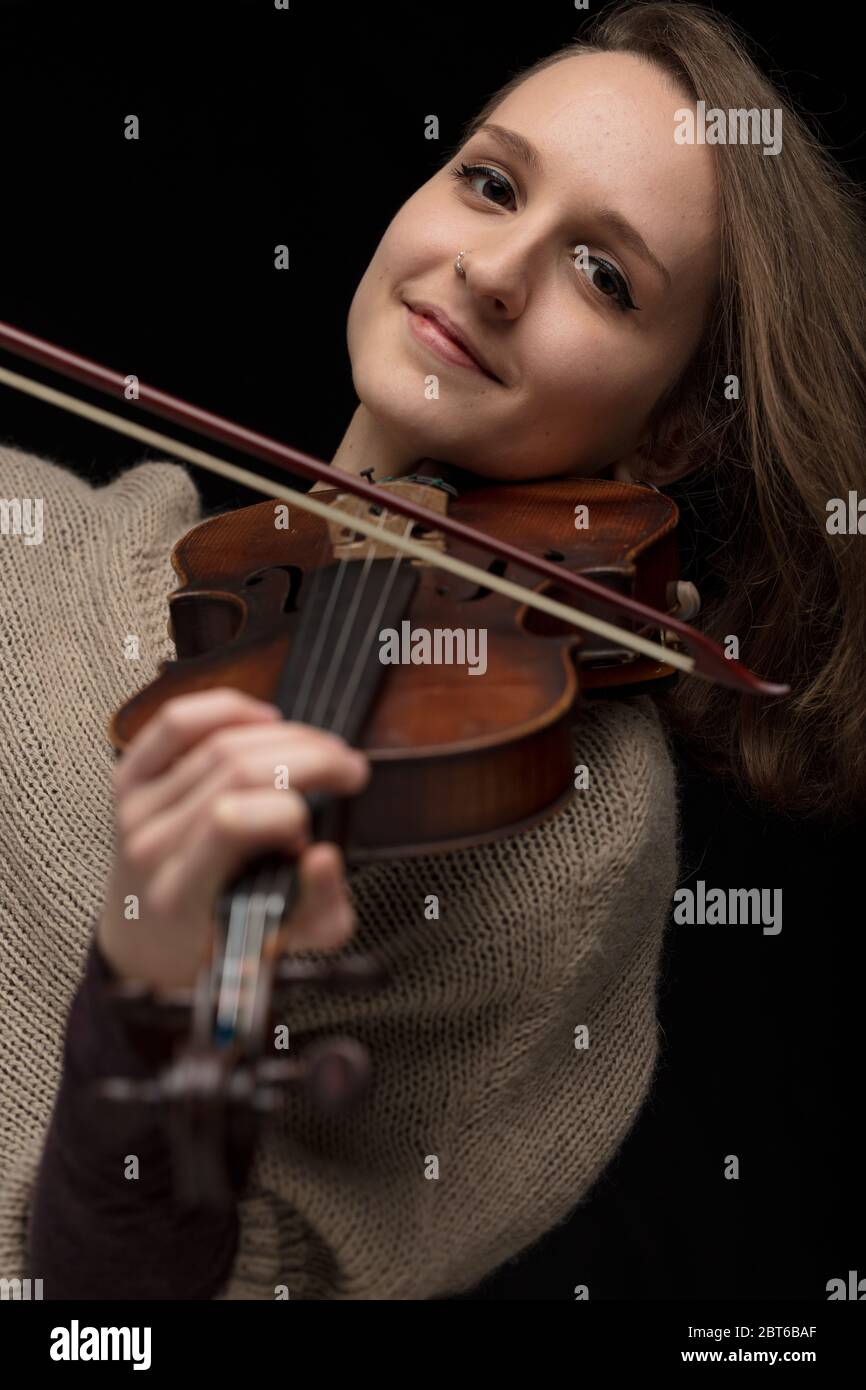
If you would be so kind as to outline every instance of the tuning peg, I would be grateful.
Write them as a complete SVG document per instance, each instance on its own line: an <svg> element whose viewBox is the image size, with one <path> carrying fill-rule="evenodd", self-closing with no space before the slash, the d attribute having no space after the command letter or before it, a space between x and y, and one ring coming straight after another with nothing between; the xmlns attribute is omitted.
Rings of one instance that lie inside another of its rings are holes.
<svg viewBox="0 0 866 1390"><path fill-rule="evenodd" d="M682 621L690 621L699 613L701 606L701 599L698 589L693 583L686 581L670 581L667 586L666 593L669 613Z"/></svg>

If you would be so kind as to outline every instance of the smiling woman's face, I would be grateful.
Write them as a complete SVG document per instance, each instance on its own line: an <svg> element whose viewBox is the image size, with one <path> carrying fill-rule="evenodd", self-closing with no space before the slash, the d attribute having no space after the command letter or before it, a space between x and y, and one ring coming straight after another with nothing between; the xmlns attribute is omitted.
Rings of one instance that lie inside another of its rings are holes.
<svg viewBox="0 0 866 1390"><path fill-rule="evenodd" d="M492 121L534 146L541 167L534 167L494 132L480 132L404 204L387 229L358 287L349 314L347 338L359 401L418 457L432 456L492 478L529 479L568 473L592 474L629 455L644 439L651 410L697 348L718 275L718 227L712 148L674 143L674 111L687 103L659 69L631 55L594 53L568 58L526 80L497 107ZM441 311L498 381L472 365L411 304ZM652 255L643 255L610 213L629 223ZM465 250L462 278L454 268L458 251ZM438 398L427 389L430 376L438 379ZM467 179L453 177L460 165L469 166Z"/></svg>

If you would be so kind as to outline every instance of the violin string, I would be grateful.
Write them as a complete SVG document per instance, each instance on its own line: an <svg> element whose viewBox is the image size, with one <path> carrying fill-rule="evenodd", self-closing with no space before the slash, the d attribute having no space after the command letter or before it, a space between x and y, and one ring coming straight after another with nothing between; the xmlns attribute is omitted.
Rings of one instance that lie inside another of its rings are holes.
<svg viewBox="0 0 866 1390"><path fill-rule="evenodd" d="M392 557L391 564L383 581L377 604L370 618L366 632L360 642L353 667L346 684L341 701L331 725L332 730L339 734L343 732L374 641L376 632L395 581L398 569L404 561L403 555L398 550ZM408 535L413 524L410 520L406 525L404 534Z"/></svg>
<svg viewBox="0 0 866 1390"><path fill-rule="evenodd" d="M338 711L328 726L332 732L342 734L350 709L362 677L381 617L393 586L402 557L398 551L392 558L389 568L381 584L376 604L364 634L359 641L354 663L347 679ZM357 610L368 583L374 557L380 544L378 540L369 545L361 574L355 587L351 609L347 614L340 633L316 708L314 722L321 723L337 678L346 647L355 627ZM413 523L407 520L404 530L407 535ZM383 514L382 523L383 534L385 529L385 518Z"/></svg>
<svg viewBox="0 0 866 1390"><path fill-rule="evenodd" d="M238 1038L249 1039L259 1011L262 994L262 954L265 942L279 927L286 913L293 866L284 861L274 869L261 862L250 874L244 873L233 890L225 916L218 912L220 927L211 969L210 996L213 1002L214 1031L220 1042L227 1043ZM306 601L314 607L321 587L325 566L321 563L315 566ZM303 682L300 691L296 693L295 707L287 717L297 718L306 702L306 686ZM331 596L336 601L345 570L345 559L339 565ZM317 640L312 661L305 673L305 680L315 672L319 644ZM320 548L320 558L324 555L328 537L323 536ZM270 916L270 930L265 931Z"/></svg>
<svg viewBox="0 0 866 1390"><path fill-rule="evenodd" d="M234 1013L237 1031L244 1037L250 1037L260 1012L260 997L262 982L261 962L265 946L279 927L286 906L290 874L286 871L291 867L284 862L272 868L269 864L261 867L248 899L241 952L242 961L238 977Z"/></svg>
<svg viewBox="0 0 866 1390"><path fill-rule="evenodd" d="M271 946L281 929L285 917L291 884L294 877L294 864L282 859L273 875L269 894L265 902L265 912L268 923L262 947ZM257 969L253 992L250 998L249 1018L247 1024L250 1030L267 1018L267 1011L269 1004L269 997L262 989L261 971Z"/></svg>
<svg viewBox="0 0 866 1390"><path fill-rule="evenodd" d="M316 639L289 717L293 720L309 722L308 707L312 686L317 674L318 666L325 644L343 580L347 571L347 560L343 556L339 563ZM322 583L323 566L318 566L306 602L312 607L315 602Z"/></svg>
<svg viewBox="0 0 866 1390"><path fill-rule="evenodd" d="M245 875L242 889L232 894L228 920L219 967L219 991L216 1006L215 1027L218 1037L226 1041L233 1037L236 1029L238 1008L248 935L250 926L250 911L253 895L247 888Z"/></svg>
<svg viewBox="0 0 866 1390"><path fill-rule="evenodd" d="M232 896L213 982L216 1033L222 1041L250 1037L258 1016L262 982L262 954L265 943L280 927L286 912L291 877L287 863L273 867L261 863L255 871L252 881L244 877ZM324 722L324 715L342 657L355 625L357 607L369 581L375 546L370 544L347 611L344 616L313 718L322 727L335 727ZM335 609L350 561L344 556L340 559L311 657L295 699L291 718L311 720L305 711L334 620ZM382 587L374 614L365 634L348 681L342 707L348 710L361 677L371 636L380 619L398 565L403 557L397 552ZM313 608L321 586L325 566L316 566L307 601ZM379 525L384 532L386 517L384 512Z"/></svg>
<svg viewBox="0 0 866 1390"><path fill-rule="evenodd" d="M340 591L349 565L355 563L343 555L340 559L314 645L301 682L289 718L323 726L324 708L320 699L315 711L310 711L310 698L314 683L319 675L319 663L331 633L332 622ZM314 610L326 566L317 565L315 571L310 592L305 601L306 606ZM368 549L360 587L365 587L373 551ZM350 604L348 621L344 620L343 633L347 635L350 629L352 609ZM384 512L377 528L382 529L386 520ZM328 538L323 538L323 551ZM355 594L360 597L357 583Z"/></svg>
<svg viewBox="0 0 866 1390"><path fill-rule="evenodd" d="M325 727L325 717L328 700L339 670L339 665L349 638L352 632L359 604L368 582L375 546L368 545L359 578L357 577L346 609L342 616L341 626L331 649L330 663L321 677L314 698L315 702L307 720L318 727ZM330 637L326 621L322 627L322 632Z"/></svg>

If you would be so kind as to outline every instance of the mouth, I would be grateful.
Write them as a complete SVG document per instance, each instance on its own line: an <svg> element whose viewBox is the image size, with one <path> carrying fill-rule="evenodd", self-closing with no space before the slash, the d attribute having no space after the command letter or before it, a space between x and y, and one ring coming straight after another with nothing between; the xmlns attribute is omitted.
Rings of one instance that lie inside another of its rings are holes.
<svg viewBox="0 0 866 1390"><path fill-rule="evenodd" d="M406 303L409 328L415 339L435 353L440 359L476 372L499 384L505 384L487 365L456 326L435 306L419 303L413 305Z"/></svg>

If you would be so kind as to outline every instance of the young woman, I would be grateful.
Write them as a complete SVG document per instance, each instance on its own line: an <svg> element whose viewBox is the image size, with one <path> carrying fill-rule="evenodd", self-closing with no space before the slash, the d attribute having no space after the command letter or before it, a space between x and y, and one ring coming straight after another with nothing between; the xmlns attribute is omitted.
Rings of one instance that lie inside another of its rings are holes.
<svg viewBox="0 0 866 1390"><path fill-rule="evenodd" d="M171 546L197 519L196 491L181 467L146 463L97 492L50 464L3 449L2 495L44 497L49 523L42 546L3 545L0 557L13 620L2 714L6 787L4 937L14 952L3 983L4 1163L0 1204L0 1268L43 1279L45 1297L429 1298L465 1289L566 1217L616 1153L648 1091L658 1050L654 1007L660 942L677 876L674 773L657 707L646 697L583 708L574 725L575 759L590 768L590 787L536 829L481 848L368 867L347 877L337 847L309 842L301 792L358 793L370 772L364 757L330 734L282 720L273 708L224 689L172 701L134 740L112 777L104 720L167 656L164 603ZM429 456L493 481L596 475L666 485L695 472L718 509L701 626L767 678L791 683L789 699L759 703L683 679L663 709L707 764L775 806L812 814L863 806L866 585L859 537L828 531L828 503L866 489L862 237L856 194L722 19L695 5L623 5L601 17L580 42L521 73L487 103L448 162L397 212L351 303L347 336L359 403L332 463L337 470L399 475ZM205 949L217 891L246 859L273 846L300 857L303 896L290 924L294 950L401 946L401 969L383 991L355 999L300 994L291 1011L292 1047L335 1024L365 1041L377 1082L359 1111L329 1120L294 1093L265 1133L235 1211L192 1216L173 1205L165 1134L148 1115L104 1113L86 1083L141 1067L99 986L112 977L144 980L158 989L190 984ZM783 111L783 147L676 140L684 109ZM292 791L273 790L277 765L288 765ZM124 659L127 635L139 637L140 665ZM424 917L429 894L439 898L440 920ZM67 1025L60 1088L57 1049Z"/></svg>

